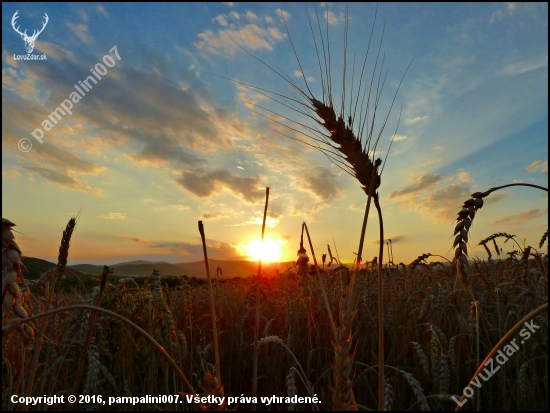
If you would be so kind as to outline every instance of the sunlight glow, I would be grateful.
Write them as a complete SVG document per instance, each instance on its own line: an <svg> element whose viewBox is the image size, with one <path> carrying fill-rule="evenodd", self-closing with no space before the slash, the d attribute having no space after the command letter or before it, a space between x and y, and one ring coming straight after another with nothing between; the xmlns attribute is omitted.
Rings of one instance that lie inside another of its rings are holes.
<svg viewBox="0 0 550 413"><path fill-rule="evenodd" d="M281 254L281 247L283 244L285 242L279 239L275 240L267 238L265 238L262 246L261 240L257 239L244 246L245 253L249 256L249 259L255 261L259 260L261 255L262 261L269 262L276 262L280 260Z"/></svg>

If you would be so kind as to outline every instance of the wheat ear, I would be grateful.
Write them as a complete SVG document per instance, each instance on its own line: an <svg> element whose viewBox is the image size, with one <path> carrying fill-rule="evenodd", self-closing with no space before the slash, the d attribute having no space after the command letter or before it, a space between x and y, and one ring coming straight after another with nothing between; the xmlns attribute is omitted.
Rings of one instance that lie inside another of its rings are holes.
<svg viewBox="0 0 550 413"><path fill-rule="evenodd" d="M72 217L69 221L63 233L59 249L58 263L53 271L53 275L51 279L50 293L46 304L45 311L49 310L55 295L55 302L54 307L57 307L58 294L59 294L61 279L66 269L71 238L77 222L77 217ZM45 320L39 332L38 337L30 367L30 372L27 387L27 396L31 396L35 378L36 371L45 333L47 326L47 320ZM48 343L46 350L45 363L48 363L52 343ZM51 317L50 338L55 330L55 317ZM44 370L39 392L42 394L46 370Z"/></svg>
<svg viewBox="0 0 550 413"><path fill-rule="evenodd" d="M34 320L61 312L78 309L89 310L99 312L105 314L110 317L121 321L127 325L133 328L155 347L157 351L159 351L175 371L184 384L187 392L191 394L196 394L195 390L177 364L173 359L159 343L144 330L133 322L122 316L109 310L103 308L86 305L73 305L69 306L61 307L22 319L17 318L9 320L7 324L2 329L2 335L6 334L15 328L18 328L21 324L29 322Z"/></svg>
<svg viewBox="0 0 550 413"><path fill-rule="evenodd" d="M20 288L16 282L23 279L22 271L24 267L21 261L21 250L15 241L15 237L11 229L17 225L2 217L2 301L3 309L7 312L11 310L20 318L27 318L27 312L23 306L24 302ZM22 341L25 345L29 345L34 339L34 333L32 328L26 324L22 324L19 328Z"/></svg>
<svg viewBox="0 0 550 413"><path fill-rule="evenodd" d="M72 393L76 395L79 391L80 386L82 377L84 371L87 352L90 348L94 348L91 345L93 331L95 326L95 322L97 314L95 311L91 316L87 333L83 346L75 378L75 383L73 387ZM116 269L111 269L107 266L104 266L102 273L101 279L100 290L97 296L95 305L99 307L102 301L103 295L109 274L114 272Z"/></svg>
<svg viewBox="0 0 550 413"><path fill-rule="evenodd" d="M454 261L456 265L458 275L462 283L465 287L470 288L469 273L468 254L467 245L469 237L469 231L475 217L477 211L483 207L485 197L496 191L507 187L518 186L524 186L536 188L548 192L548 189L538 185L523 183L515 183L494 187L484 192L476 192L471 194L471 198L465 201L462 206L462 210L458 212L457 221L454 232L455 237L452 248L456 247L454 257Z"/></svg>

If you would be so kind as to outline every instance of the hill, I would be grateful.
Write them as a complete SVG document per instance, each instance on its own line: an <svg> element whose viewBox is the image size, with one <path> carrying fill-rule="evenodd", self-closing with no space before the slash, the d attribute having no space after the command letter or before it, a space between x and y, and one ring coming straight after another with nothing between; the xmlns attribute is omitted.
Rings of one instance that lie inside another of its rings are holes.
<svg viewBox="0 0 550 413"><path fill-rule="evenodd" d="M154 262L139 260L138 261L126 262L110 265L111 268L116 267L116 275L138 277L150 276L154 269L159 271L162 276L171 276L180 277L185 275L190 278L194 277L198 279L206 278L206 272L204 260L197 262L172 264L165 262ZM247 277L251 275L256 275L258 270L258 263L249 261L209 260L209 266L211 275L215 277L217 268L221 269L223 277L233 278L234 277ZM25 276L30 279L38 278L40 274L53 268L55 264L48 261L37 258L25 257L24 262L29 271L25 273ZM67 265L68 273L72 272L79 276L86 275L94 275L98 276L102 273L103 265L85 264ZM293 267L293 262L285 262L281 263L262 263L262 272L268 277L275 277L278 273L286 271L289 267Z"/></svg>

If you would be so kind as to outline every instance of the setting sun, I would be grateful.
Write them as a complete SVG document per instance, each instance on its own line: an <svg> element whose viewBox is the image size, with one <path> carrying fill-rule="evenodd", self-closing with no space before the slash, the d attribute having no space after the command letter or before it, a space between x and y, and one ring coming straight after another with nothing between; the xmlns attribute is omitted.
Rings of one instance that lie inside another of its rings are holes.
<svg viewBox="0 0 550 413"><path fill-rule="evenodd" d="M281 240L276 240L265 238L262 246L261 240L257 239L244 246L245 251L248 256L250 260L258 261L262 257L262 261L271 262L276 262L280 260L281 254L281 247L283 243Z"/></svg>

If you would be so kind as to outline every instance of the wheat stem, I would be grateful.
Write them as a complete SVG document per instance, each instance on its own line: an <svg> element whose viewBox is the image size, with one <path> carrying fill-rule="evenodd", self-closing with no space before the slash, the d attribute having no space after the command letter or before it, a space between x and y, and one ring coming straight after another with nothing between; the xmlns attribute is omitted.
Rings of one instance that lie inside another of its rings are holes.
<svg viewBox="0 0 550 413"><path fill-rule="evenodd" d="M306 223L304 221L303 226L305 229L308 239L313 258L315 266L318 279L320 285L323 298L325 306L326 307L330 323L334 338L337 340L337 331L330 307L322 278L319 269L316 259L316 255L315 255L312 243Z"/></svg>
<svg viewBox="0 0 550 413"><path fill-rule="evenodd" d="M166 360L175 370L179 377L183 382L186 388L186 391L191 394L195 394L195 390L191 385L177 364L161 345L145 331L135 324L126 318L109 310L103 308L87 305L72 305L70 306L60 307L23 319L11 319L2 329L2 335L6 334L13 329L23 323L26 323L39 318L55 314L59 312L77 309L81 309L94 311L102 313L119 320L132 327L148 341L164 356Z"/></svg>
<svg viewBox="0 0 550 413"><path fill-rule="evenodd" d="M253 372L253 380L252 395L255 399L257 396L258 363L258 340L259 332L260 310L260 282L262 262L262 254L260 254L258 266L258 270L256 294L256 305L255 322L254 345ZM266 187L266 195L262 225L261 244L263 246L267 211L269 196L269 187ZM256 403L253 403L252 410L256 411Z"/></svg>
<svg viewBox="0 0 550 413"><path fill-rule="evenodd" d="M211 279L207 254L205 237L204 228L202 221L198 221L199 230L201 237L207 275L207 279L209 290L212 322L213 334L214 349L215 357L216 377L219 385L221 386L221 380L220 363L218 343L217 321L216 316L215 305L213 293L213 289Z"/></svg>
<svg viewBox="0 0 550 413"><path fill-rule="evenodd" d="M485 367L485 363L495 355L499 350L503 348L518 331L523 327L525 323L538 315L543 312L548 310L548 302L539 307L528 314L506 333L494 347L484 360L480 363L478 368L469 382L468 385L472 383L480 372ZM455 411L462 411L462 406L466 403L462 403L466 397L464 393L461 398L457 404Z"/></svg>
<svg viewBox="0 0 550 413"><path fill-rule="evenodd" d="M378 354L379 362L379 375L378 388L379 410L383 411L385 407L384 376L384 302L382 269L384 245L384 233L382 211L379 202L378 196L374 196L375 205L378 213L379 219L380 234L378 266L378 310L379 314L378 316L379 324L378 328L379 338L379 350Z"/></svg>
<svg viewBox="0 0 550 413"><path fill-rule="evenodd" d="M73 387L72 394L78 394L82 377L84 371L87 354L90 343L95 325L97 313L94 312L91 316L87 333L83 346L76 375L75 383ZM100 290L96 299L95 305L100 308L102 300L106 284L107 284L108 274L113 272L113 270L110 270L108 266L104 266L102 273L101 279Z"/></svg>

